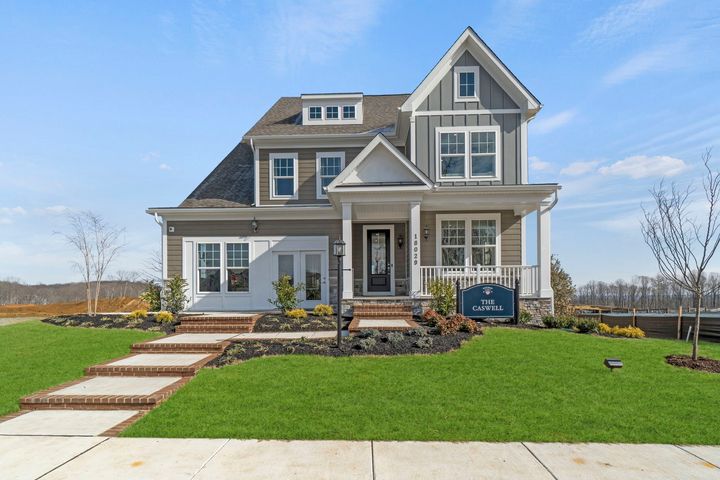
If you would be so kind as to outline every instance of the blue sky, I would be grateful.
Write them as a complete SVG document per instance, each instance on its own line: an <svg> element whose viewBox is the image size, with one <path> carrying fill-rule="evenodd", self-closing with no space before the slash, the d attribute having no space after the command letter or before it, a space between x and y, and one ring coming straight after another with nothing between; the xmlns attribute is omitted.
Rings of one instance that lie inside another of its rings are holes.
<svg viewBox="0 0 720 480"><path fill-rule="evenodd" d="M698 174L699 157L706 147L716 145L716 162L720 162L720 4L713 1L636 0L616 2L557 2L526 0L450 2L401 2L354 0L335 2L305 1L81 2L0 2L0 278L16 277L28 282L59 282L79 279L69 264L73 254L55 232L63 229L65 210L92 209L126 230L127 247L114 269L139 270L159 243L159 228L144 211L147 206L177 206L279 96L316 91L411 92L468 24L474 28L545 106L530 127L531 182L559 182L564 186L553 214L553 248L577 283L655 273L655 265L641 238L638 219L649 188L664 176L684 183Z"/></svg>

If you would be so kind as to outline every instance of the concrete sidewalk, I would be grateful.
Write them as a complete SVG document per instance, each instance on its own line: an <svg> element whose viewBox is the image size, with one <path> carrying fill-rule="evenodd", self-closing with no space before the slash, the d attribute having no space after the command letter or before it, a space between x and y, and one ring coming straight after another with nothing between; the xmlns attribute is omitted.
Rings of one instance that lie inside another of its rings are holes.
<svg viewBox="0 0 720 480"><path fill-rule="evenodd" d="M215 439L173 439L23 436L0 436L0 477L4 480L19 479L160 479L214 480L231 479L298 479L391 480L536 479L708 479L720 479L720 447L659 445L526 443L430 442L267 441Z"/></svg>

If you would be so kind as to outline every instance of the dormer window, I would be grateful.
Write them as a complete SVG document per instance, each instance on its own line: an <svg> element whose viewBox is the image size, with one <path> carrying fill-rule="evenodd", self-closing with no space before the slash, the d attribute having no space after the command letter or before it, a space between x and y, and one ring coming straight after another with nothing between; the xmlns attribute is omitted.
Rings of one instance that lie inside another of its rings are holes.
<svg viewBox="0 0 720 480"><path fill-rule="evenodd" d="M321 120L322 118L322 107L320 106L313 106L309 107L309 118L313 120Z"/></svg>
<svg viewBox="0 0 720 480"><path fill-rule="evenodd" d="M478 89L479 67L473 66L457 66L455 69L455 102L478 101Z"/></svg>
<svg viewBox="0 0 720 480"><path fill-rule="evenodd" d="M356 115L356 110L354 105L346 105L344 106L343 107L343 119L355 119Z"/></svg>
<svg viewBox="0 0 720 480"><path fill-rule="evenodd" d="M335 120L339 119L339 107L337 106L330 106L326 107L326 119L331 120Z"/></svg>

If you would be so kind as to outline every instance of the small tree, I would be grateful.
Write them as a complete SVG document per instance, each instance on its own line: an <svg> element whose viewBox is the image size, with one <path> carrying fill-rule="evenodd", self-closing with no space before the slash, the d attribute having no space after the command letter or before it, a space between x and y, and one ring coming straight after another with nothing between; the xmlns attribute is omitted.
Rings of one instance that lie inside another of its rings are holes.
<svg viewBox="0 0 720 480"><path fill-rule="evenodd" d="M181 312L185 307L187 300L186 292L188 287L187 281L179 275L176 275L166 283L162 293L162 299L166 309L174 314Z"/></svg>
<svg viewBox="0 0 720 480"><path fill-rule="evenodd" d="M297 293L305 288L303 284L293 285L292 278L288 275L282 275L277 281L273 281L272 285L275 292L275 299L268 299L269 302L285 313L296 308L299 303Z"/></svg>
<svg viewBox="0 0 720 480"><path fill-rule="evenodd" d="M554 310L557 315L567 315L572 313L571 305L575 295L575 287L569 274L563 269L557 256L553 255L551 261L551 285L554 295Z"/></svg>
<svg viewBox="0 0 720 480"><path fill-rule="evenodd" d="M700 324L700 311L703 295L708 293L707 277L705 272L720 243L720 173L710 167L711 153L709 148L701 157L704 165L702 183L705 202L701 210L702 220L698 220L690 210L694 191L692 185L683 189L672 183L668 189L662 180L651 192L655 205L653 210L643 209L642 233L645 241L655 257L661 275L674 285L689 292L693 297L695 316L693 331L692 359L697 361Z"/></svg>
<svg viewBox="0 0 720 480"><path fill-rule="evenodd" d="M443 316L447 316L455 312L456 302L455 296L456 294L456 290L455 286L452 282L436 279L430 282L428 287L431 297L429 304L430 308Z"/></svg>
<svg viewBox="0 0 720 480"><path fill-rule="evenodd" d="M138 297L148 305L149 310L153 311L157 311L161 310L161 287L153 281L148 281L145 290Z"/></svg>

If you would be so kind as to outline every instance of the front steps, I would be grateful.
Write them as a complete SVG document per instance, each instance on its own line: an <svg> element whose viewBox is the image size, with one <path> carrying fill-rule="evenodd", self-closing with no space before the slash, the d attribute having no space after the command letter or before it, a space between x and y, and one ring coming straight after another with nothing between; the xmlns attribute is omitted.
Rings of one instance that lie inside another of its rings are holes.
<svg viewBox="0 0 720 480"><path fill-rule="evenodd" d="M176 333L206 333L210 332L227 333L247 333L251 332L256 321L261 315L217 315L210 314L206 315L191 315L180 317L180 324L176 329Z"/></svg>
<svg viewBox="0 0 720 480"><path fill-rule="evenodd" d="M353 309L353 319L348 328L351 333L372 329L379 330L390 330L399 331L410 330L418 327L417 323L413 321L413 309L412 305L401 303L391 303L387 302L377 303L362 302L354 304Z"/></svg>

